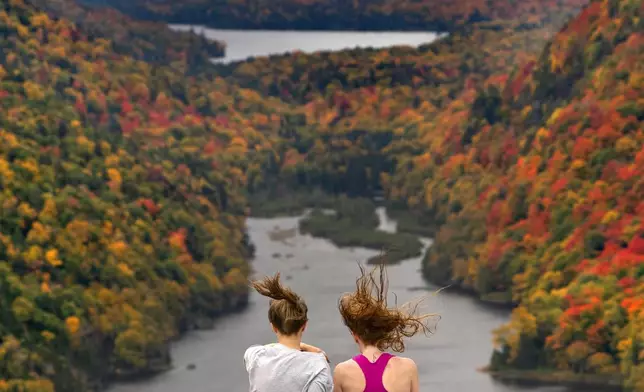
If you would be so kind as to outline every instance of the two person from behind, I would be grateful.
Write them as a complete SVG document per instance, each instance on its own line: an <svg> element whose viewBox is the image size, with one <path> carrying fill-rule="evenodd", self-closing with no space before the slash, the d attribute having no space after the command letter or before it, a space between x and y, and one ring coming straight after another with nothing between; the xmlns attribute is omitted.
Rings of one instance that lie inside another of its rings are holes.
<svg viewBox="0 0 644 392"><path fill-rule="evenodd" d="M411 359L392 355L384 351L390 349L395 352L404 352L404 340L421 332L430 332L425 321L433 315L414 315L415 311L407 311L402 308L389 308L387 304L387 296L388 282L385 267L381 265L369 274L361 266L361 274L356 283L356 290L341 297L339 304L339 310L342 318L358 347L360 354L336 366L334 373L335 392L419 392L418 370L415 362Z"/></svg>
<svg viewBox="0 0 644 392"><path fill-rule="evenodd" d="M302 335L307 325L307 306L298 295L279 283L279 274L253 283L253 287L261 294L272 299L268 313L270 324L277 337L277 343L261 346L252 346L245 351L244 358L250 381L250 392L419 392L418 370L413 360L388 354L385 350L404 352L404 339L415 335L420 332L429 332L425 322L431 315L416 316L402 309L387 308L387 280L385 268L381 265L369 274L361 266L361 275L356 284L356 290L341 297L339 304L339 311L357 346L360 354L351 359L337 365L332 378L327 356L321 349L302 343ZM376 271L379 275L376 282Z"/></svg>
<svg viewBox="0 0 644 392"><path fill-rule="evenodd" d="M277 343L265 345L257 345L249 347L244 354L244 360L249 377L250 387L249 392L329 392L333 390L333 381L328 361L324 352L318 348L302 343L302 336L308 321L308 309L306 303L290 289L281 285L278 272L274 277L267 277L260 281L253 282L253 287L262 295L271 298L268 316L270 324L277 337Z"/></svg>

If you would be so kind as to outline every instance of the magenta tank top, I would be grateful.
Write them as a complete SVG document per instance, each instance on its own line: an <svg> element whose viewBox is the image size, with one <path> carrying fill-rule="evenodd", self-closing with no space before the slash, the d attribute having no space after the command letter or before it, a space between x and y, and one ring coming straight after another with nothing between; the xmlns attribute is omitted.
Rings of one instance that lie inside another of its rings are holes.
<svg viewBox="0 0 644 392"><path fill-rule="evenodd" d="M354 356L353 360L360 366L365 378L366 384L364 392L387 392L383 383L383 375L386 367L390 359L394 357L394 356L388 353L382 353L375 362L371 362L363 355Z"/></svg>

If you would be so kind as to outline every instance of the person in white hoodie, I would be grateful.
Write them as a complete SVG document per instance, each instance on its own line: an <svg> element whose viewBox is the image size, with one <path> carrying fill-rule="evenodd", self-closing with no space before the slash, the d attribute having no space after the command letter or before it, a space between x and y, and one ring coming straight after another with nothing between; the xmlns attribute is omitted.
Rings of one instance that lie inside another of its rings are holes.
<svg viewBox="0 0 644 392"><path fill-rule="evenodd" d="M267 277L261 280L253 282L252 286L262 295L271 298L268 316L271 326L277 337L277 343L265 345L254 345L248 348L244 354L244 362L249 376L250 392L333 392L333 380L327 356L322 350L316 347L302 343L302 336L306 328L308 320L307 314L308 310L306 303L288 287L281 285L278 272L274 277Z"/></svg>

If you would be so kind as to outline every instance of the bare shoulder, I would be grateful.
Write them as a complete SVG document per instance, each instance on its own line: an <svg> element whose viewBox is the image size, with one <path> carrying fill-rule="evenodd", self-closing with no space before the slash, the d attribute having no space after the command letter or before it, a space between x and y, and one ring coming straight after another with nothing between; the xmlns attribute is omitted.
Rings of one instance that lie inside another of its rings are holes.
<svg viewBox="0 0 644 392"><path fill-rule="evenodd" d="M404 371L408 372L413 373L417 372L417 366L414 360L410 359L412 358L401 357L395 356L397 357L392 358L394 365Z"/></svg>
<svg viewBox="0 0 644 392"><path fill-rule="evenodd" d="M343 375L349 373L358 368L359 368L357 364L351 359L337 364L335 368L335 374L339 375Z"/></svg>

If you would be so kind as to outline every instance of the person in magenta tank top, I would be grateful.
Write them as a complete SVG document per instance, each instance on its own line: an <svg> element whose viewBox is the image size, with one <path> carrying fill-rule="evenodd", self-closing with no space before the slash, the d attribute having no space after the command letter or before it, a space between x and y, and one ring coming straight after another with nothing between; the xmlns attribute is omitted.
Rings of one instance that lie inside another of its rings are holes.
<svg viewBox="0 0 644 392"><path fill-rule="evenodd" d="M358 347L360 354L336 366L334 373L334 392L419 392L418 368L412 359L393 355L384 351L390 349L401 354L405 347L404 340L421 332L430 333L427 322L434 314L415 315L413 311L407 311L403 308L389 308L387 304L387 280L385 267L381 265L368 274L361 265L361 274L356 283L356 291L343 295L339 302L339 310L343 320Z"/></svg>

